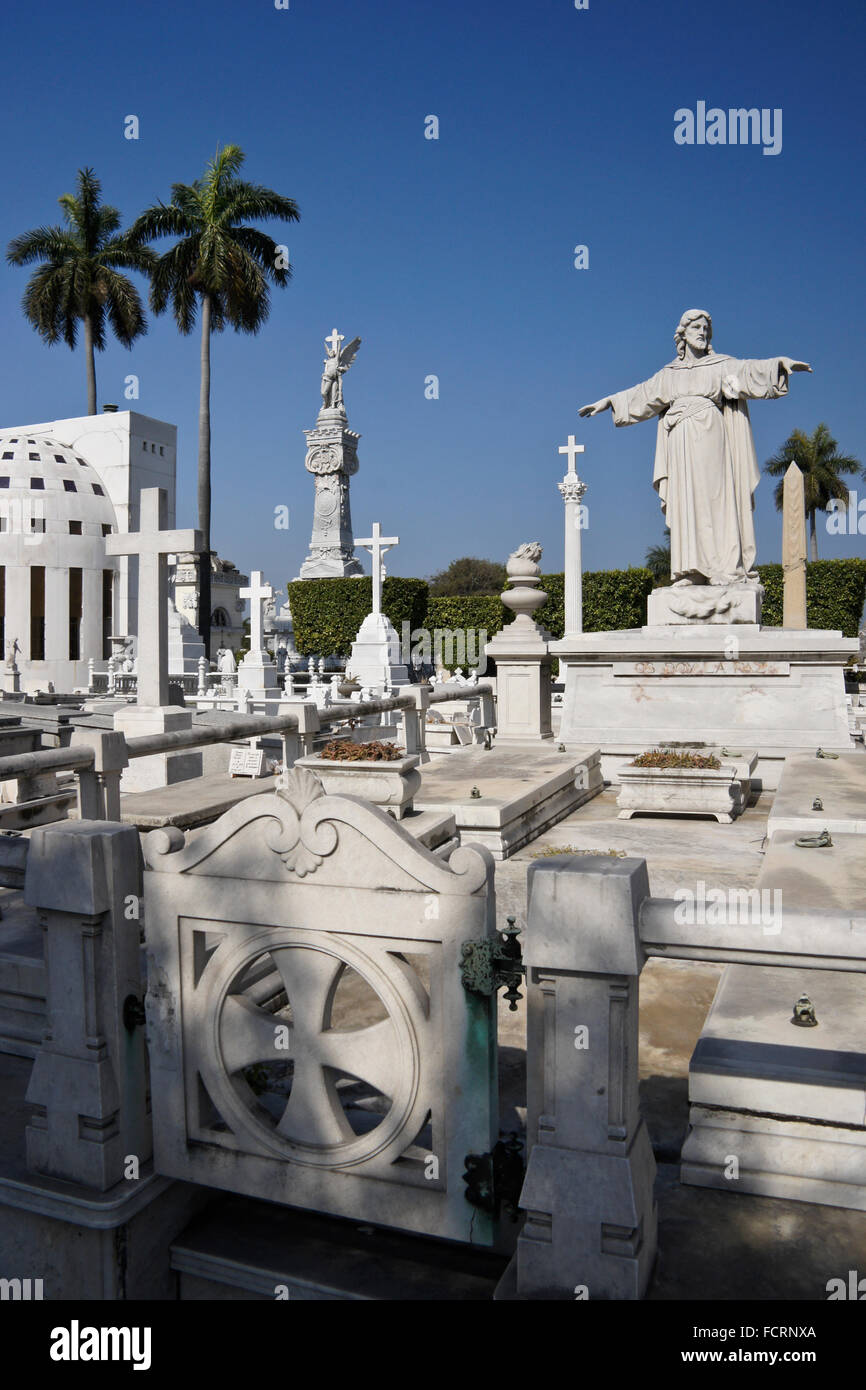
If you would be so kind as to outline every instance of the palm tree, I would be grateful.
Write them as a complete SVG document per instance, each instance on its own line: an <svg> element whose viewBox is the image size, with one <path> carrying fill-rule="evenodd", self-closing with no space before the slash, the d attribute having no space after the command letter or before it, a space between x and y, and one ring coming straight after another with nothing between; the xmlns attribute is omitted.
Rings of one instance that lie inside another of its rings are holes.
<svg viewBox="0 0 866 1390"><path fill-rule="evenodd" d="M199 306L201 311L201 350L198 467L198 513L204 548L200 557L198 629L209 657L211 605L211 424L210 419L211 335L229 325L236 330L255 335L269 316L268 278L281 287L290 281L292 270L281 248L267 235L246 223L250 219L300 220L295 200L237 178L245 157L238 145L226 145L208 163L204 176L190 184L172 184L170 204L159 203L142 214L133 229L145 240L167 236L180 238L173 247L157 259L151 273L150 305L158 315L171 303L176 325L185 336L193 331Z"/></svg>
<svg viewBox="0 0 866 1390"><path fill-rule="evenodd" d="M87 380L88 414L95 415L97 406L94 350L104 351L106 318L118 341L127 348L147 329L138 290L121 270L149 271L156 258L135 229L120 233L121 215L115 207L100 202L101 185L90 167L77 171L77 192L59 197L66 225L40 227L11 240L6 253L7 263L20 266L42 262L29 280L22 302L25 315L50 346L62 339L74 350L80 321L83 325Z"/></svg>
<svg viewBox="0 0 866 1390"><path fill-rule="evenodd" d="M657 583L663 583L669 581L671 576L671 555L670 542L650 546L647 550L645 558L645 565Z"/></svg>
<svg viewBox="0 0 866 1390"><path fill-rule="evenodd" d="M766 474L782 479L775 488L774 497L777 510L782 511L783 505L784 475L791 462L796 463L804 476L805 509L810 525L810 559L815 562L818 558L816 515L818 510L827 510L831 499L839 499L844 505L848 504L850 490L839 475L866 476L866 472L857 458L839 454L837 442L831 435L826 424L820 423L811 436L795 429L778 452L764 464Z"/></svg>

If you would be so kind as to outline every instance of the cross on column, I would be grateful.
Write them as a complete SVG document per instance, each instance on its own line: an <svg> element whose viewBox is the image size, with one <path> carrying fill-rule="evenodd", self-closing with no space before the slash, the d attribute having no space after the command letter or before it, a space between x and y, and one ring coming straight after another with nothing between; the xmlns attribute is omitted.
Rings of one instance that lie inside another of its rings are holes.
<svg viewBox="0 0 866 1390"><path fill-rule="evenodd" d="M569 435L567 443L559 448L559 453L568 456L568 470L562 481L557 485L565 505L564 586L565 638L582 633L582 565L580 532L583 520L581 503L588 486L579 477L576 470L576 457L585 451L585 446L576 444L574 435Z"/></svg>
<svg viewBox="0 0 866 1390"><path fill-rule="evenodd" d="M559 446L558 453L568 455L568 473L571 475L576 475L576 457L585 451L585 446L576 444L574 434L568 436L567 445Z"/></svg>
<svg viewBox="0 0 866 1390"><path fill-rule="evenodd" d="M382 580L384 576L384 570L383 555L391 548L399 544L399 537L381 537L380 523L376 522L372 525L372 538L354 538L354 545L363 547L369 551L372 556L373 614L379 615L381 611Z"/></svg>
<svg viewBox="0 0 866 1390"><path fill-rule="evenodd" d="M251 576L251 582L249 587L239 589L239 597L250 599L251 606L250 629L250 653L260 652L264 650L263 629L263 617L264 603L275 595L271 586L263 581L262 571L252 571Z"/></svg>
<svg viewBox="0 0 866 1390"><path fill-rule="evenodd" d="M138 532L106 536L105 547L107 556L139 556L138 606L137 703L141 706L167 706L169 697L168 680L168 555L183 552L201 553L203 544L201 531L190 529L169 531L165 529L167 514L167 492L160 488L147 488L140 492L140 527ZM202 563L209 562L209 557L203 556Z"/></svg>
<svg viewBox="0 0 866 1390"><path fill-rule="evenodd" d="M335 327L330 336L325 338L325 343L338 358L339 352L344 336L338 333Z"/></svg>

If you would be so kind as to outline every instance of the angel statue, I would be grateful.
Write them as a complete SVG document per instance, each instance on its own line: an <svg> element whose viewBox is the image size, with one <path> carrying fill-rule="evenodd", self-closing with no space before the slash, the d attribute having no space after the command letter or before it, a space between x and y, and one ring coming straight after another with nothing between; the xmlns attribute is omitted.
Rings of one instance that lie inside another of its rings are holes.
<svg viewBox="0 0 866 1390"><path fill-rule="evenodd" d="M346 347L341 349L343 338L335 328L329 337L324 340L327 353L324 364L321 386L323 409L341 409L343 405L342 376L351 367L361 344L361 338L354 338Z"/></svg>

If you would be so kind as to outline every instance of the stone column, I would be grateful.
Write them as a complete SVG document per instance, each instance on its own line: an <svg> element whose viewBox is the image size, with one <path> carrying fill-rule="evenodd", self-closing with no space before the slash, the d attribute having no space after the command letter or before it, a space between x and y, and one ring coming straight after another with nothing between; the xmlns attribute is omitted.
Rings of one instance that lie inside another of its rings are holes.
<svg viewBox="0 0 866 1390"><path fill-rule="evenodd" d="M512 587L503 593L501 601L518 615L486 645L486 654L497 662L497 744L535 744L552 738L550 691L550 670L549 635L537 625L531 615L544 604L547 596L540 588L539 565L541 547L536 542L519 547L509 559L506 566Z"/></svg>
<svg viewBox="0 0 866 1390"><path fill-rule="evenodd" d="M649 892L645 861L565 856L531 864L528 874L528 908L525 958L527 969L527 1145L530 1156L520 1202L527 1216L515 1256L500 1287L499 1297L576 1299L638 1299L646 1292L656 1251L657 1213L653 1195L655 1164L647 1131L638 1109L638 977L644 961L638 926L639 905Z"/></svg>
<svg viewBox="0 0 866 1390"><path fill-rule="evenodd" d="M142 873L139 837L135 828L100 821L79 821L37 828L32 833L25 884L25 902L37 910L44 930L47 979L47 1032L33 1067L26 1097L35 1112L26 1134L27 1167L56 1178L106 1191L124 1179L127 1158L134 1155L142 1166L152 1155L152 1140L146 1105L144 1028L124 1026L124 1001L130 996L143 1000L139 945Z"/></svg>
<svg viewBox="0 0 866 1390"><path fill-rule="evenodd" d="M582 559L581 526L583 515L582 499L587 489L586 483L579 479L576 473L569 472L557 486L563 499L565 511L564 558L564 603L565 617L564 638L572 637L582 633Z"/></svg>
<svg viewBox="0 0 866 1390"><path fill-rule="evenodd" d="M348 480L358 471L357 445L361 436L349 429L345 410L341 407L323 407L319 412L315 429L304 432L307 440L306 468L315 478L314 519L309 553L300 570L299 579L363 575L363 569L354 553Z"/></svg>
<svg viewBox="0 0 866 1390"><path fill-rule="evenodd" d="M783 629L805 630L807 626L806 571L807 550L803 475L796 463L792 462L786 472L783 484L783 544L782 548L783 582Z"/></svg>

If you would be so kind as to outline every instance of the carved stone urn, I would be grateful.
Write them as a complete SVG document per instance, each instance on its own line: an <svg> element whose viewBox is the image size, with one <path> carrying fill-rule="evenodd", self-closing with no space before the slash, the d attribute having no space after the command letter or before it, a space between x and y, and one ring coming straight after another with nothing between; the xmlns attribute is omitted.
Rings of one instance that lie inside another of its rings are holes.
<svg viewBox="0 0 866 1390"><path fill-rule="evenodd" d="M547 594L541 588L539 563L542 551L540 544L534 542L521 545L509 558L505 568L512 586L501 595L503 604L517 614L513 629L535 626L532 615L546 602Z"/></svg>

